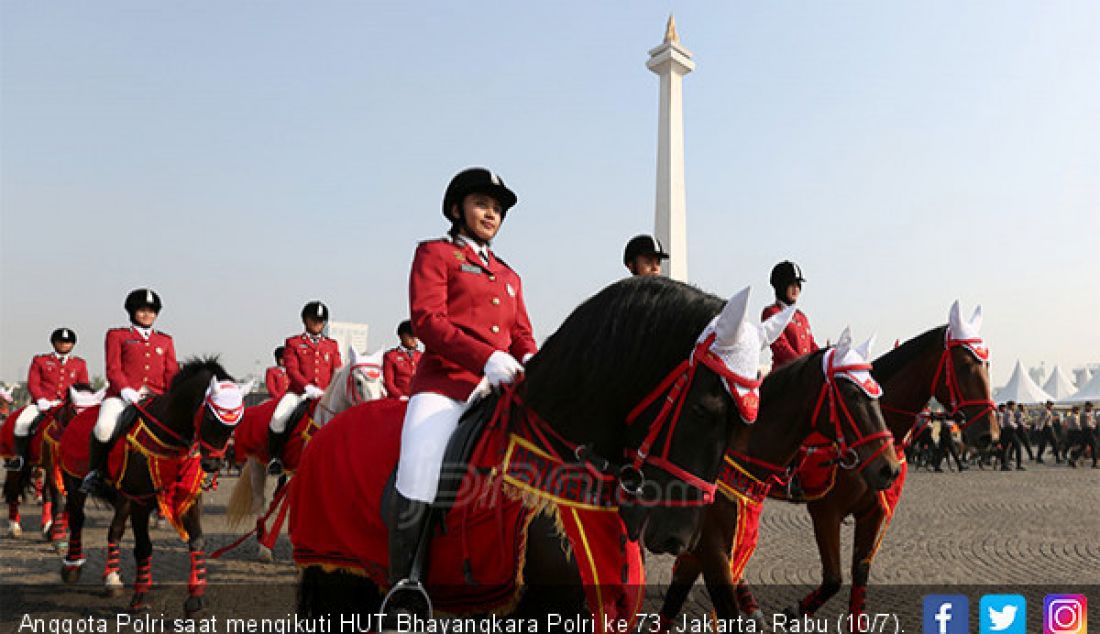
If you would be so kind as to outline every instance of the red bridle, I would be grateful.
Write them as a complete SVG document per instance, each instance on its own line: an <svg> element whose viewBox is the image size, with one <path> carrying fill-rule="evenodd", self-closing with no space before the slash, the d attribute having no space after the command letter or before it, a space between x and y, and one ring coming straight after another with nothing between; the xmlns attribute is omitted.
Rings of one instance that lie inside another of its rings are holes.
<svg viewBox="0 0 1100 634"><path fill-rule="evenodd" d="M367 370L366 374L369 379L375 380L381 376L382 370L378 364L370 362L364 362L352 365L348 372L346 380L345 388L348 400L354 406L365 402L363 398L355 388L354 376L357 369L362 368L373 368Z"/></svg>
<svg viewBox="0 0 1100 634"><path fill-rule="evenodd" d="M985 406L977 416L967 417L959 426L960 431L965 430L970 425L995 411L996 406L991 398L979 399L965 399L958 382L958 376L952 353L955 348L961 347L983 363L988 361L989 353L981 338L958 339L952 338L949 330L945 334L945 344L931 382L930 394L934 396L942 378L944 388L948 393L948 403L943 404L950 408L946 417L956 418L963 408L974 406ZM929 417L919 412L912 412L883 405L884 410L914 417L914 422L907 436L907 442L912 442L917 435L916 430Z"/></svg>
<svg viewBox="0 0 1100 634"><path fill-rule="evenodd" d="M625 420L628 426L634 424L642 413L664 394L664 403L652 422L642 443L630 458L631 462L620 469L620 486L626 493L639 498L646 480L641 470L646 464L665 472L701 493L700 497L680 500L668 500L646 503L651 506L672 507L708 506L713 500L717 485L712 481L707 481L669 460L676 427L697 369L700 365L704 365L723 379L743 418L749 423L755 420L760 402L755 392L762 381L741 376L734 372L711 348L717 336L713 333L696 345L690 357L675 368L631 411ZM666 428L665 440L658 453L652 453L654 443ZM749 393L741 397L730 383L749 389Z"/></svg>
<svg viewBox="0 0 1100 634"><path fill-rule="evenodd" d="M223 458L226 451L225 445L219 448L212 445L203 440L201 433L201 425L204 413L208 409L225 426L234 427L239 423L243 415L244 407L234 408L226 408L218 406L208 394L204 399L202 407L198 408L193 418L192 439L185 438L170 428L147 410L142 402L133 403L134 407L142 415L142 419L179 444L181 449L188 453L197 446L205 450L209 458Z"/></svg>

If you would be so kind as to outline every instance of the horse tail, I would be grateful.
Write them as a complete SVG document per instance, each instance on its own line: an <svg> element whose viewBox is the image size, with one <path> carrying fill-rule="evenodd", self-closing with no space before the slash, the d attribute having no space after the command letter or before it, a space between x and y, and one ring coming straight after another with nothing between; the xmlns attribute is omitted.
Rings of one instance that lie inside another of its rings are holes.
<svg viewBox="0 0 1100 634"><path fill-rule="evenodd" d="M252 519L253 494L252 475L252 470L259 467L257 462L249 456L241 471L237 482L232 491L226 509L228 525L232 528L236 528L245 521Z"/></svg>

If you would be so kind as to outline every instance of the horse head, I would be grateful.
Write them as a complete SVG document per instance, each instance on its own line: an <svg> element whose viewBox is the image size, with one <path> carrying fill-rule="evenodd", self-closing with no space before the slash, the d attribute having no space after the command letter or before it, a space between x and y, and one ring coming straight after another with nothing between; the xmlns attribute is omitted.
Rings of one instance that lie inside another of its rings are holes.
<svg viewBox="0 0 1100 634"><path fill-rule="evenodd" d="M368 401L377 400L386 397L386 391L384 387L382 367L384 353L381 349L370 355L360 354L353 347L349 346L349 355L350 363L349 372L345 385L346 397L352 405Z"/></svg>
<svg viewBox="0 0 1100 634"><path fill-rule="evenodd" d="M883 390L871 374L870 352L874 344L874 335L858 346L853 346L850 329L845 328L835 347L822 354L821 364L825 379L825 384L815 405L813 420L814 429L839 445L838 465L846 469L855 469L872 489L881 490L888 488L900 473L900 465L893 447L893 435L887 428L879 403Z"/></svg>
<svg viewBox="0 0 1100 634"><path fill-rule="evenodd" d="M983 317L982 308L979 304L968 321L962 317L960 303L956 300L950 308L942 361L938 369L934 395L939 402L948 408L950 416L962 418L960 426L965 444L981 448L989 445L997 439L999 432L995 419L989 372L989 351L980 334Z"/></svg>
<svg viewBox="0 0 1100 634"><path fill-rule="evenodd" d="M198 414L197 439L200 451L202 469L208 473L217 472L221 467L228 441L242 418L244 410L244 396L250 392L253 386L252 380L242 385L229 378L220 378L214 374L211 378L202 402L202 408Z"/></svg>
<svg viewBox="0 0 1100 634"><path fill-rule="evenodd" d="M655 552L676 554L693 545L705 508L713 499L717 474L725 451L735 431L755 422L759 408L760 352L780 335L795 312L792 306L763 322L748 318L749 286L733 296L698 336L692 355L636 408L629 419L627 446L633 451L633 462L622 467L619 483L628 496L619 509L631 538L642 535L647 548ZM649 426L635 423L652 416Z"/></svg>

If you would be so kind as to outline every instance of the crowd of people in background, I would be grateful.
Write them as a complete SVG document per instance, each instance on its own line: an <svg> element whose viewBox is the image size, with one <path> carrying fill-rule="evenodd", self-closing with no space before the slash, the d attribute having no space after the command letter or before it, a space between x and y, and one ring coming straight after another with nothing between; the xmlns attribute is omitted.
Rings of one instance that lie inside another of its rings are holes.
<svg viewBox="0 0 1100 634"><path fill-rule="evenodd" d="M1091 402L1069 406L1056 406L1050 400L1039 408L1010 401L998 405L996 415L1000 430L1000 436L995 445L985 452L964 448L959 441L958 422L934 414L929 416L930 424L925 427L910 446L908 452L911 462L928 466L934 471L943 472L946 458L960 471L965 471L970 463L991 467L996 460L1001 471L1026 470L1025 461L1037 464L1064 464L1070 468L1087 467L1100 468L1100 419Z"/></svg>

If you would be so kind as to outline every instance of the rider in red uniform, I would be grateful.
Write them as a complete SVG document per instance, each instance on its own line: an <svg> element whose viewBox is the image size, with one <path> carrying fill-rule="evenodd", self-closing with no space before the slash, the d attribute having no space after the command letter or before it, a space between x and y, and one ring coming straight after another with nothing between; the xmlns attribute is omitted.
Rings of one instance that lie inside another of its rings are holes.
<svg viewBox="0 0 1100 634"><path fill-rule="evenodd" d="M813 337L808 320L803 312L797 309L785 330L771 345L772 355L772 370L776 369L799 357L819 349ZM762 314L763 321L798 301L804 280L800 267L793 262L783 261L773 267L770 278L770 284L775 289L776 302L764 308Z"/></svg>
<svg viewBox="0 0 1100 634"><path fill-rule="evenodd" d="M114 440L119 418L126 407L149 396L165 393L179 368L171 335L152 329L162 307L160 296L150 289L133 290L125 300L124 306L132 325L108 330L105 343L106 373L109 383L107 396L102 403L91 440L89 471L81 487L85 493L94 493L101 484L110 447Z"/></svg>
<svg viewBox="0 0 1100 634"><path fill-rule="evenodd" d="M514 381L537 348L524 302L520 277L489 249L507 213L518 200L497 174L482 168L471 168L458 173L447 187L443 202L443 216L452 224L446 237L421 243L416 250L410 275L410 312L414 331L427 348L414 376L403 430L396 484L398 495L390 521L390 575L394 582L407 579L427 511L436 496L444 451L470 396L483 377L494 387Z"/></svg>
<svg viewBox="0 0 1100 634"><path fill-rule="evenodd" d="M329 310L321 301L311 301L304 306L301 313L304 329L302 334L287 338L285 344L284 361L289 383L288 391L280 400L269 424L269 453L271 460L268 465L268 474L279 475L283 470L281 458L282 450L291 431L288 422L291 415L303 399L318 399L323 395L336 371L342 364L337 342L323 334L324 328L329 319Z"/></svg>
<svg viewBox="0 0 1100 634"><path fill-rule="evenodd" d="M636 276L655 275L661 275L662 260L668 259L669 255L665 252L659 240L652 236L643 234L634 237L627 244L624 250L623 262L632 275Z"/></svg>
<svg viewBox="0 0 1100 634"><path fill-rule="evenodd" d="M397 329L400 345L386 352L383 357L383 370L384 384L388 397L409 400L411 382L422 354L418 349L419 340L415 337L410 320L406 320L400 323Z"/></svg>
<svg viewBox="0 0 1100 634"><path fill-rule="evenodd" d="M286 371L284 358L285 346L279 346L274 350L275 366L267 368L265 375L265 382L266 388L271 398L277 400L282 398L288 390L289 384L289 378Z"/></svg>
<svg viewBox="0 0 1100 634"><path fill-rule="evenodd" d="M30 439L33 435L38 422L50 410L58 406L65 398L70 386L76 383L88 383L88 374L85 360L70 353L77 341L75 332L68 328L58 328L51 334L50 341L54 349L52 353L38 355L33 358L28 375L27 385L32 401L14 422L15 457L5 463L5 468L14 471L20 471L24 464Z"/></svg>

